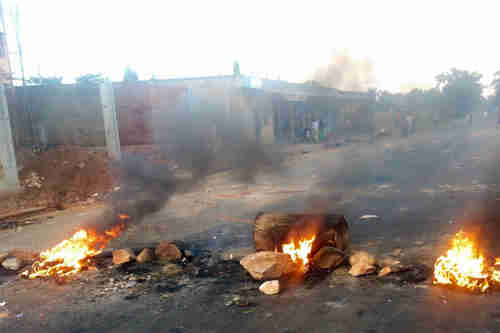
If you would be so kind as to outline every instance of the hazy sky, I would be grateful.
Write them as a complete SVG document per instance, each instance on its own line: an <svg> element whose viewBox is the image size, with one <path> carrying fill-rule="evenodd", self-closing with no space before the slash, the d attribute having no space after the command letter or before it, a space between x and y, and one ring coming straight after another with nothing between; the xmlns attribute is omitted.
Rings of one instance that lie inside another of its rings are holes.
<svg viewBox="0 0 500 333"><path fill-rule="evenodd" d="M8 7L17 2L20 6L21 37L28 76L38 74L38 67L44 76L60 75L70 80L81 74L101 72L112 79L120 80L128 63L138 72L141 79L148 79L154 73L158 78L231 74L233 60L239 60L242 73L294 81L308 80L317 67L327 64L335 50L348 50L351 57L372 62L379 88L396 91L406 86L433 86L435 75L452 67L478 71L485 75L484 83L489 83L493 72L500 69L500 45L497 41L499 1L452 1L404 1L293 1L259 0L237 1L201 1L53 0L4 0L8 17ZM14 33L11 28L8 32L11 41Z"/></svg>

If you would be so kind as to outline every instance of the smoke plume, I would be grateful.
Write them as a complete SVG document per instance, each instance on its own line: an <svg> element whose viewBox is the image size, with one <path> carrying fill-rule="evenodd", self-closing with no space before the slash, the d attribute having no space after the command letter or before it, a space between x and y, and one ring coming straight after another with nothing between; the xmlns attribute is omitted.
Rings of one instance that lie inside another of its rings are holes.
<svg viewBox="0 0 500 333"><path fill-rule="evenodd" d="M231 98L231 113L225 106L226 96L218 91L203 89L199 91L194 91L188 102L180 102L177 109L171 107L154 120L155 134L155 142L162 154L167 156L169 163L154 163L146 155L122 153L122 160L111 168L120 172L120 191L114 194L111 207L101 219L92 223L89 227L102 231L116 223L118 214L130 215L129 223L140 223L145 217L162 209L174 194L188 190L201 183L211 174L219 170L230 170L239 181L249 183L254 182L259 172L279 172L282 167L282 156L268 146L262 144L251 135L254 130L252 124L248 119L253 119L254 108L249 106L253 97L237 94Z"/></svg>
<svg viewBox="0 0 500 333"><path fill-rule="evenodd" d="M500 193L499 187L500 183L500 152L498 144L491 144L490 151L494 151L494 157L489 161L484 169L479 171L484 172L480 179L481 183L488 185L488 191L484 192L479 202L475 202L469 213L464 227L465 231L472 233L480 242L481 249L485 251L488 256L500 257L500 245L498 241L500 236L500 207L499 203Z"/></svg>
<svg viewBox="0 0 500 333"><path fill-rule="evenodd" d="M342 90L351 91L366 91L374 86L376 79L372 63L367 60L358 60L351 57L346 52L333 55L331 63L324 67L317 69L313 77L313 80L318 82L325 86Z"/></svg>

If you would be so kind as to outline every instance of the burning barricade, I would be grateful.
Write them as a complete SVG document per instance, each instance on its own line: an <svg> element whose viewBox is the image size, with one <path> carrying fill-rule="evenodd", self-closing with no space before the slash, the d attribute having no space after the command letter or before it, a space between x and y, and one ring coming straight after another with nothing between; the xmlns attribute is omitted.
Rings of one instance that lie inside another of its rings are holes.
<svg viewBox="0 0 500 333"><path fill-rule="evenodd" d="M148 286L155 290L157 284L198 277L217 277L217 279L228 279L236 284L240 281L253 281L250 285L260 284L259 290L264 294L273 295L277 294L289 285L308 283L312 280L318 281L343 265L347 276L359 277L367 275L369 280L382 278L387 281L407 283L424 281L430 274L419 265L403 265L397 260L377 260L375 256L363 251L348 252L349 236L349 229L345 216L332 214L303 214L259 213L255 219L253 237L256 251L244 257L225 259L214 252L190 243L163 241L154 245L138 248L124 248L111 251L106 249L110 241L124 233L127 215L120 215L117 224L108 230L100 232L90 229L81 229L68 239L47 250L40 253L33 264L20 275L27 279L49 279L60 283L85 278L89 274L77 274L86 271L95 271L98 276L111 276L110 280L119 281L127 279L130 274L138 274L140 280L149 282L141 284L141 288Z"/></svg>
<svg viewBox="0 0 500 333"><path fill-rule="evenodd" d="M271 295L278 293L281 288L281 282L286 282L291 278L299 276L299 280L315 274L324 275L344 264L349 262L350 268L348 272L351 276L358 277L372 275L376 278L386 278L389 274L396 273L407 274L407 277L396 277L397 280L403 283L407 281L420 282L426 279L429 275L427 267L423 265L404 265L396 260L381 260L378 264L375 256L363 251L356 251L351 253L348 261L349 228L345 216L332 214L296 214L262 213L257 215L254 224L254 240L256 252L248 255L239 262L255 280L265 281L260 289L263 293Z"/></svg>
<svg viewBox="0 0 500 333"><path fill-rule="evenodd" d="M455 236L452 241L451 247L445 254L437 259L434 268L433 284L440 285L454 286L471 291L480 292L485 292L489 290L494 286L500 284L500 258L492 260L487 260L475 243L472 236L460 230Z"/></svg>
<svg viewBox="0 0 500 333"><path fill-rule="evenodd" d="M42 252L39 255L39 259L32 265L31 270L27 270L22 273L22 276L30 279L34 279L42 277L54 277L58 279L69 277L89 267L90 259L103 251L111 240L119 236L125 230L125 226L124 222L119 222L117 225L101 233L95 231L90 229L86 230L82 229L78 231L70 238L61 242L52 248ZM120 221L127 220L130 217L122 213L119 217Z"/></svg>

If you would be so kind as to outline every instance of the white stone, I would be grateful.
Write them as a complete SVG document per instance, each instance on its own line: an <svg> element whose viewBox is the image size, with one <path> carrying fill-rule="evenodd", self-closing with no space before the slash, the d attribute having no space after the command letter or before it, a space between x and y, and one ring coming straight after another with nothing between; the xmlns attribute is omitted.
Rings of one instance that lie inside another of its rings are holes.
<svg viewBox="0 0 500 333"><path fill-rule="evenodd" d="M267 295L274 295L279 293L280 291L280 284L278 280L274 280L270 281L267 281L262 284L259 288L259 290L263 293Z"/></svg>
<svg viewBox="0 0 500 333"><path fill-rule="evenodd" d="M16 271L23 267L23 261L15 257L5 259L2 263L2 265L5 269L9 270Z"/></svg>

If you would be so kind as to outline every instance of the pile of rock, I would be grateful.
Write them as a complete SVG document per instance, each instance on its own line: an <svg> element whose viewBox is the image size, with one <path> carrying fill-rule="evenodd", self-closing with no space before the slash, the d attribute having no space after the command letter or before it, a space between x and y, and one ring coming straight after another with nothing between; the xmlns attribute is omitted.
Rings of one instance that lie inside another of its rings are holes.
<svg viewBox="0 0 500 333"><path fill-rule="evenodd" d="M254 280L265 281L258 289L265 294L270 295L278 294L280 291L280 284L279 279L295 272L300 272L301 268L299 264L295 263L289 255L284 253L267 251L261 251L246 256L239 262L253 278ZM342 264L347 256L341 251L332 247L323 247L313 256L311 265L317 268L326 270L335 268Z"/></svg>
<svg viewBox="0 0 500 333"><path fill-rule="evenodd" d="M22 183L23 187L28 188L34 188L39 189L42 187L44 179L44 177L39 176L38 173L34 172L31 172L28 177L24 179Z"/></svg>
<svg viewBox="0 0 500 333"><path fill-rule="evenodd" d="M378 276L381 277L388 275L392 273L397 273L405 271L409 269L409 265L404 265L398 260L389 257L381 259L377 262L375 256L367 252L363 251L356 251L351 254L349 261L351 267L348 273L356 277L368 275L377 273Z"/></svg>
<svg viewBox="0 0 500 333"><path fill-rule="evenodd" d="M274 295L279 293L281 289L280 279L295 272L300 272L301 268L298 264L294 262L288 254L268 251L260 251L246 256L239 262L251 276L254 280L264 281L259 289L263 293L269 295ZM350 264L349 274L355 277L359 277L373 274L377 274L382 277L392 273L402 272L409 269L409 266L403 265L399 261L389 257L381 259L377 262L376 256L364 251L354 251L349 257L348 263ZM328 271L334 269L347 262L345 253L334 247L323 247L312 256L310 265L316 269Z"/></svg>
<svg viewBox="0 0 500 333"><path fill-rule="evenodd" d="M192 253L188 250L182 251L173 243L166 241L162 241L154 248L145 248L137 252L129 248L125 248L113 251L113 264L118 266L133 262L142 263L147 263L155 261L163 264L163 272L170 276L176 275L182 273L183 269L178 264L182 262L186 262L188 258L192 257Z"/></svg>

